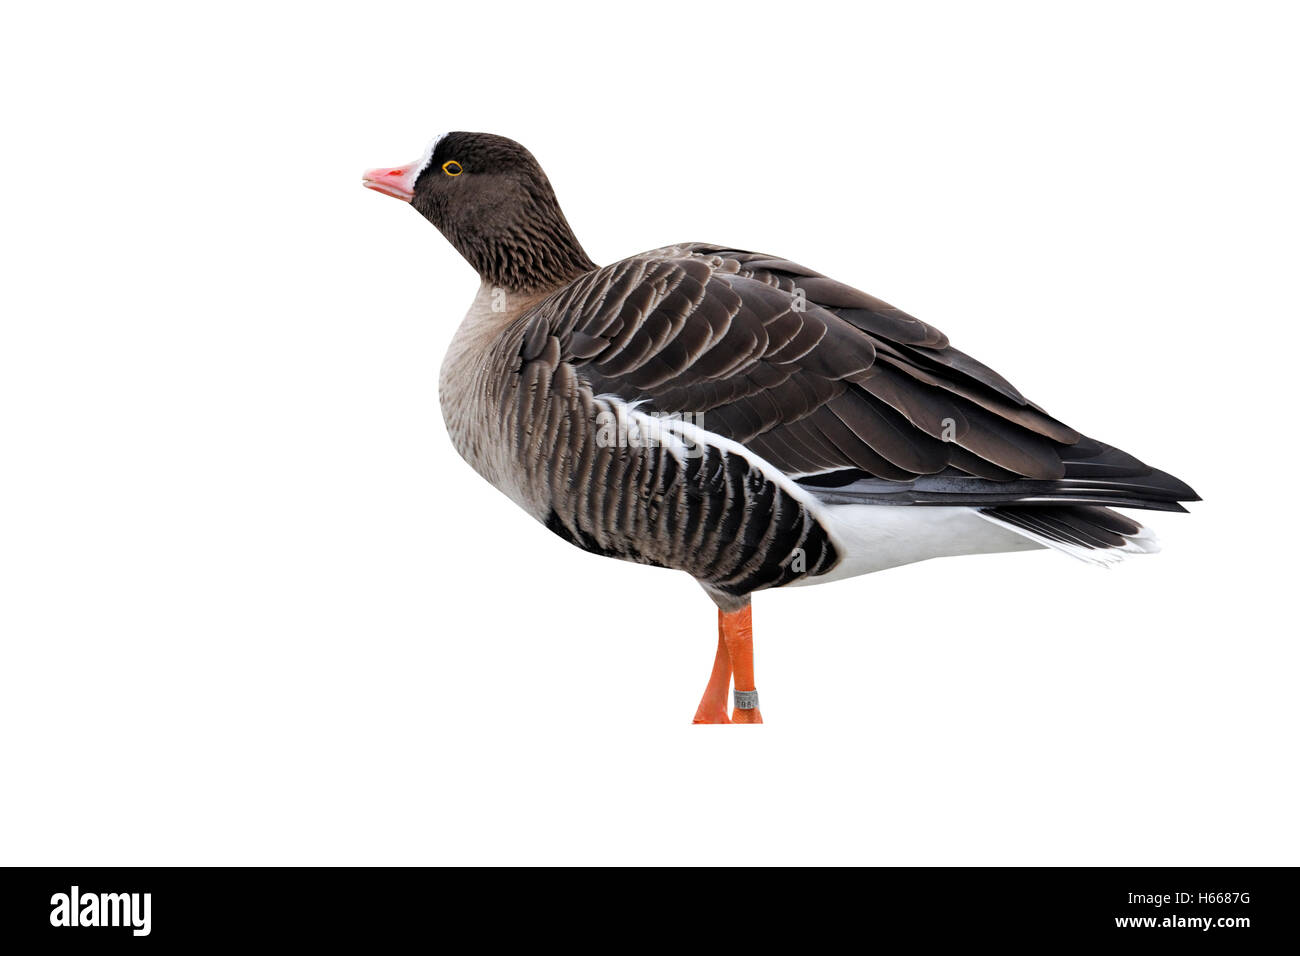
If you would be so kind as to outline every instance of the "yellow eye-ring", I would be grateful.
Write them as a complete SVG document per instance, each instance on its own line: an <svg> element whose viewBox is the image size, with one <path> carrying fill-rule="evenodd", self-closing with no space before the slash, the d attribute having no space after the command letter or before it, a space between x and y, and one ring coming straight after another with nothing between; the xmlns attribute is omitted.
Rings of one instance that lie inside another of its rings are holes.
<svg viewBox="0 0 1300 956"><path fill-rule="evenodd" d="M455 176L460 175L463 171L461 164L453 160L449 160L442 165L442 169L447 176Z"/></svg>

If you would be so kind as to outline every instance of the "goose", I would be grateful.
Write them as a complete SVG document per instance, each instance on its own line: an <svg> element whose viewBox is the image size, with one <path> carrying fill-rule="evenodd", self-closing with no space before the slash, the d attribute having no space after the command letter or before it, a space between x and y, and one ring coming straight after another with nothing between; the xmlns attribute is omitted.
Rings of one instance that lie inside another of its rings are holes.
<svg viewBox="0 0 1300 956"><path fill-rule="evenodd" d="M753 662L752 594L766 589L825 583L937 557L1049 548L1098 565L1158 549L1150 531L1110 506L1176 512L1199 497L1181 480L1071 428L1029 400L997 372L954 347L940 330L868 294L783 258L698 241L663 247L601 267L589 258L567 222L546 174L530 152L513 140L487 133L449 132L436 137L414 163L365 171L362 185L407 203L432 223L477 272L482 282L448 348L438 379L441 410L454 448L479 474L567 543L598 555L683 571L695 578L717 606L717 653L693 723L762 723Z"/></svg>

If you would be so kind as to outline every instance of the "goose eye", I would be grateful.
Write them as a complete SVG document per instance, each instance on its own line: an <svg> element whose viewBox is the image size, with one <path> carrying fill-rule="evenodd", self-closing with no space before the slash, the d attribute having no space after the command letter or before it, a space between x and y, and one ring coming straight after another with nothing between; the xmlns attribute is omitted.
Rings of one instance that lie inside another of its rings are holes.
<svg viewBox="0 0 1300 956"><path fill-rule="evenodd" d="M455 176L460 175L463 171L461 164L453 160L449 160L442 165L443 172L450 176Z"/></svg>

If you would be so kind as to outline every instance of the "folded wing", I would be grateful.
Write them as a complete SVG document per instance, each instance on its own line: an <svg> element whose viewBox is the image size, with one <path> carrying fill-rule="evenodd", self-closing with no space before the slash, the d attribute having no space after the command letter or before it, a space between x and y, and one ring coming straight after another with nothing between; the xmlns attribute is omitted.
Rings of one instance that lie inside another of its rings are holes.
<svg viewBox="0 0 1300 956"><path fill-rule="evenodd" d="M617 396L648 413L689 416L699 427L741 444L826 500L912 505L1101 504L1172 510L1197 496L1186 484L1118 450L1087 438L1034 405L998 373L951 346L943 332L873 297L781 258L694 243L657 250L594 271L540 304L532 313L523 344L559 341L560 356L595 393Z"/></svg>

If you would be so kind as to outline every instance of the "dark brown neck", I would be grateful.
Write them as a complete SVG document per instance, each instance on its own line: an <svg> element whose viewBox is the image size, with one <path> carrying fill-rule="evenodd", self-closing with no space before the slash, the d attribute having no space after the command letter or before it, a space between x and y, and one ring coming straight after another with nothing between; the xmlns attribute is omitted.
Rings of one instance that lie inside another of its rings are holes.
<svg viewBox="0 0 1300 956"><path fill-rule="evenodd" d="M522 229L489 237L474 237L459 245L463 255L475 268L484 281L512 292L532 293L559 288L581 275L597 268L573 235L561 214L558 222L549 229Z"/></svg>
<svg viewBox="0 0 1300 956"><path fill-rule="evenodd" d="M569 225L548 183L544 179L532 185L503 217L495 219L486 215L474 221L471 228L460 229L454 224L443 228L444 233L485 282L512 292L528 294L556 289L598 267L586 254Z"/></svg>

